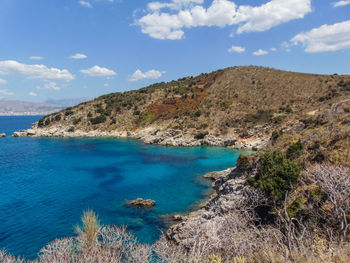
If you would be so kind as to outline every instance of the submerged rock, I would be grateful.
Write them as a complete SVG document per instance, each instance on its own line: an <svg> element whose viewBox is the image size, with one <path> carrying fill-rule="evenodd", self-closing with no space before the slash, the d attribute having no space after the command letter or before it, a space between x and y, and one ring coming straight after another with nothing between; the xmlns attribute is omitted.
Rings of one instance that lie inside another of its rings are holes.
<svg viewBox="0 0 350 263"><path fill-rule="evenodd" d="M6 137L6 134L4 133L0 133L0 138Z"/></svg>
<svg viewBox="0 0 350 263"><path fill-rule="evenodd" d="M138 198L134 200L132 200L127 202L127 205L141 208L149 208L153 207L156 203L154 200L148 199Z"/></svg>

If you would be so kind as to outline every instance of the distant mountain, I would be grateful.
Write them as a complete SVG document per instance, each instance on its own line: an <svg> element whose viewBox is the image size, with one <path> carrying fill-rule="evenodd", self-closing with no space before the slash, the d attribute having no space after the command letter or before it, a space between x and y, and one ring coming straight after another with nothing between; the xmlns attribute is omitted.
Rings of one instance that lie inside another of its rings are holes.
<svg viewBox="0 0 350 263"><path fill-rule="evenodd" d="M74 106L86 101L90 100L92 98L85 97L81 97L83 98L64 99L56 99L58 100L53 99L49 99L43 102L49 104L58 105L64 107L69 107Z"/></svg>
<svg viewBox="0 0 350 263"><path fill-rule="evenodd" d="M45 115L62 110L64 107L56 105L45 103L38 103L19 101L0 101L0 115Z"/></svg>

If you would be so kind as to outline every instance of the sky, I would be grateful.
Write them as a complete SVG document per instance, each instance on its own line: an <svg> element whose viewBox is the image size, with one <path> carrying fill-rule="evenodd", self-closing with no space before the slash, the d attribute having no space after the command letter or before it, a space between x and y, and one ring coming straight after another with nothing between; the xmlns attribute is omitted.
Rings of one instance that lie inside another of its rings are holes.
<svg viewBox="0 0 350 263"><path fill-rule="evenodd" d="M168 81L232 66L249 65L257 65L298 72L329 74L350 74L350 0L334 1L318 0L142 0L0 0L0 99L40 102L49 99L62 99L86 97L92 98L109 93L137 89L157 82Z"/></svg>

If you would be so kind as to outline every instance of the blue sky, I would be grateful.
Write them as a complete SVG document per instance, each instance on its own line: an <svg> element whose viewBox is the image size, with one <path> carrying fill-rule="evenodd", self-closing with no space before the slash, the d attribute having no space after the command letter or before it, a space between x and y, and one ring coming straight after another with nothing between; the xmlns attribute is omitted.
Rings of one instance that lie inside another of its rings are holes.
<svg viewBox="0 0 350 263"><path fill-rule="evenodd" d="M92 98L106 93L136 89L156 82L167 81L231 66L242 65L259 65L292 71L328 74L350 74L350 0L334 1L318 0L161 0L155 1L139 0L0 0L0 99L11 100L42 101L53 99L88 97Z"/></svg>

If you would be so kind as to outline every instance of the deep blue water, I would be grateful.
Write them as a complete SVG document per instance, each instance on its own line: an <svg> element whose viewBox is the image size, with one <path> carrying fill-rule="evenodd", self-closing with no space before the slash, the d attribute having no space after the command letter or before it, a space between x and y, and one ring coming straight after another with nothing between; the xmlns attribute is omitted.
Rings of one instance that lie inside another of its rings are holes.
<svg viewBox="0 0 350 263"><path fill-rule="evenodd" d="M204 197L210 188L210 183L199 176L210 171L225 169L234 166L240 152L228 149L213 147L197 147L189 148L156 146L146 145L137 140L104 138L78 138L74 139L52 138L13 138L9 136L0 140L0 248L5 248L11 253L31 258L35 257L40 248L53 239L74 235L75 226L79 223L82 212L89 208L97 212L102 224L128 225L129 230L133 231L142 242L152 242L159 237L160 230L164 230L162 215L186 212L194 208L194 203ZM0 133L5 132L9 135L15 130L27 128L41 117L26 116L0 117ZM151 198L157 202L155 208L148 210L140 210L124 206L124 201L138 197Z"/></svg>

